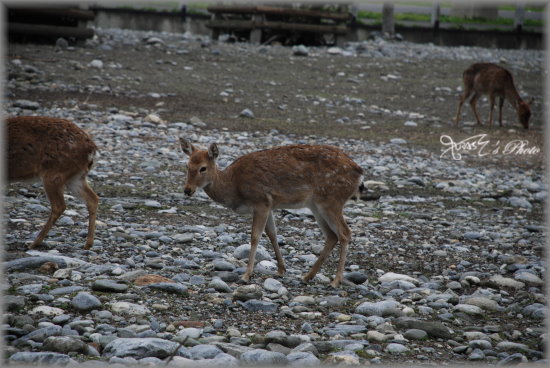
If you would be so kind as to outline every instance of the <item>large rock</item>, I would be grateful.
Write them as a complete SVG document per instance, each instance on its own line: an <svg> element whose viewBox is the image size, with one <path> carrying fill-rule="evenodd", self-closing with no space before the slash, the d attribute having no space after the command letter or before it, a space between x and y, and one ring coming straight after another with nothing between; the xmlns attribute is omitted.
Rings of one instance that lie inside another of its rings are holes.
<svg viewBox="0 0 550 368"><path fill-rule="evenodd" d="M103 358L120 357L131 357L137 359L149 357L156 357L160 359L163 359L172 355L178 347L180 345L175 342L158 338L118 338L106 345L103 351Z"/></svg>
<svg viewBox="0 0 550 368"><path fill-rule="evenodd" d="M50 365L51 366L64 366L68 364L78 364L67 355L58 353L50 352L17 352L11 356L8 360L13 363L19 363L24 365L29 364L40 366Z"/></svg>
<svg viewBox="0 0 550 368"><path fill-rule="evenodd" d="M144 316L150 314L150 310L146 307L141 305L136 304L127 302L116 302L111 304L111 308L114 313L124 314L132 316Z"/></svg>
<svg viewBox="0 0 550 368"><path fill-rule="evenodd" d="M440 322L430 321L417 320L406 318L397 318L394 323L398 328L403 329L416 329L425 331L428 335L434 338L440 338L447 339L451 338L451 330L441 323Z"/></svg>
<svg viewBox="0 0 550 368"><path fill-rule="evenodd" d="M374 315L379 316L385 316L393 313L396 309L401 304L394 300L385 300L378 302L366 302L362 303L357 307L355 312L366 316L370 316Z"/></svg>
<svg viewBox="0 0 550 368"><path fill-rule="evenodd" d="M511 278L504 277L500 275L493 275L487 282L489 286L501 288L509 288L520 289L524 287L525 287L525 283L515 280Z"/></svg>
<svg viewBox="0 0 550 368"><path fill-rule="evenodd" d="M42 305L34 308L28 313L31 315L35 316L40 316L53 317L61 315L65 313L65 311L64 310L59 308Z"/></svg>
<svg viewBox="0 0 550 368"><path fill-rule="evenodd" d="M500 307L497 302L493 300L486 297L478 296L470 296L472 297L467 297L464 301L465 304L473 305L486 310L492 311L496 311L500 309Z"/></svg>
<svg viewBox="0 0 550 368"><path fill-rule="evenodd" d="M419 282L418 280L412 277L402 274L401 274L390 272L387 273L379 277L378 280L381 283L385 283L390 282L396 280L401 280L410 282L416 284L420 283Z"/></svg>
<svg viewBox="0 0 550 368"><path fill-rule="evenodd" d="M218 342L214 344L226 353L238 359L239 359L241 355L247 352L254 350L255 349L247 346L239 345L231 343Z"/></svg>
<svg viewBox="0 0 550 368"><path fill-rule="evenodd" d="M51 336L46 339L43 344L43 350L67 354L73 352L79 353L87 355L91 351L88 349L88 345L81 340L77 338L70 336Z"/></svg>
<svg viewBox="0 0 550 368"><path fill-rule="evenodd" d="M128 289L128 285L114 280L100 279L102 280L97 280L93 282L92 286L92 290L96 291L109 292L126 292Z"/></svg>
<svg viewBox="0 0 550 368"><path fill-rule="evenodd" d="M101 307L102 303L98 298L91 294L86 292L79 292L72 300L72 306L79 311L86 311L94 309Z"/></svg>
<svg viewBox="0 0 550 368"><path fill-rule="evenodd" d="M213 345L203 344L198 345L194 346L188 350L188 352L194 360L210 359L214 359L220 354L225 353L221 349Z"/></svg>
<svg viewBox="0 0 550 368"><path fill-rule="evenodd" d="M21 340L32 340L36 342L42 342L51 336L60 336L62 333L62 327L57 325L53 325L51 326L43 327L35 330L22 337Z"/></svg>
<svg viewBox="0 0 550 368"><path fill-rule="evenodd" d="M244 244L234 249L233 256L238 259L248 259L251 247L251 244ZM265 260L271 260L272 258L269 252L265 248L261 246L257 246L256 254L255 257L255 261L258 262Z"/></svg>
<svg viewBox="0 0 550 368"><path fill-rule="evenodd" d="M309 352L293 352L287 355L287 357L290 366L304 367L319 366L321 362L313 353Z"/></svg>
<svg viewBox="0 0 550 368"><path fill-rule="evenodd" d="M249 300L243 303L244 302L239 302L247 311L252 312L257 312L274 313L278 310L278 305L275 303L266 301L258 300L252 299L254 300Z"/></svg>
<svg viewBox="0 0 550 368"><path fill-rule="evenodd" d="M278 366L287 365L288 361L287 357L283 354L278 352L273 352L261 349L255 349L244 353L241 356L241 363L245 365L262 366Z"/></svg>
<svg viewBox="0 0 550 368"><path fill-rule="evenodd" d="M233 299L235 300L246 301L254 299L261 299L263 295L262 288L258 285L253 284L241 286L236 289L233 294Z"/></svg>

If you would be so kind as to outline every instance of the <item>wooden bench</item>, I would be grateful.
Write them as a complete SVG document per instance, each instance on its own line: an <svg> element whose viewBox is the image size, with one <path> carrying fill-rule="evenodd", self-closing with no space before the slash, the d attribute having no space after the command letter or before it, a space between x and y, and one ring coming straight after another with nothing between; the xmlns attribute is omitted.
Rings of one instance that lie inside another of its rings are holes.
<svg viewBox="0 0 550 368"><path fill-rule="evenodd" d="M50 6L52 7L38 6L18 5L12 4L7 7L8 19L8 34L10 38L23 39L37 39L46 40L50 39L54 40L59 37L70 39L76 39L77 42L94 36L94 30L86 26L87 22L94 20L95 14L91 11L83 9L61 6Z"/></svg>
<svg viewBox="0 0 550 368"><path fill-rule="evenodd" d="M269 41L264 34L269 31L280 31L290 33L311 33L320 35L333 34L338 44L338 37L348 34L348 22L353 18L349 12L332 12L317 10L289 8L290 7L262 6L220 5L207 7L212 16L206 25L212 29L212 39L218 39L221 31L249 31L249 41L256 44Z"/></svg>

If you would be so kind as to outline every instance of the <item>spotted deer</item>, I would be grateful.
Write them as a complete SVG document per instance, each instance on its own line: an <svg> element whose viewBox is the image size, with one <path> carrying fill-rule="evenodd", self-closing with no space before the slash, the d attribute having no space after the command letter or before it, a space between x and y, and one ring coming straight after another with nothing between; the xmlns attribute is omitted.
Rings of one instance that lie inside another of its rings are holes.
<svg viewBox="0 0 550 368"><path fill-rule="evenodd" d="M257 245L264 230L273 247L277 261L279 276L285 273L285 265L278 245L273 210L288 208L310 208L325 237L325 245L310 271L302 278L307 282L314 277L337 243L340 243L340 256L335 277L331 284L336 288L341 282L345 265L347 247L350 241L351 232L343 217L343 209L347 200L361 191L360 182L363 169L337 147L318 145L291 145L272 148L247 154L239 158L222 171L215 164L219 154L218 146L213 142L207 150L200 150L184 138L180 138L181 149L189 156L187 178L184 190L186 195L191 196L201 187L211 199L241 214L252 213L251 249L246 270L242 277L243 281L248 282L253 270Z"/></svg>
<svg viewBox="0 0 550 368"><path fill-rule="evenodd" d="M96 217L99 199L95 192L91 189L87 182L87 175L93 164L97 147L88 134L81 129L72 122L64 119L39 116L20 116L7 119L8 135L8 178L9 182L31 181L40 179L51 205L50 215L37 237L30 246L31 250L41 244L51 228L65 210L64 191L65 187L85 201L87 207L89 224L87 238L84 249L88 249L92 246L94 238Z"/></svg>
<svg viewBox="0 0 550 368"><path fill-rule="evenodd" d="M482 124L477 112L476 103L480 96L484 94L489 96L489 102L490 106L488 124L492 126L495 97L499 97L499 124L502 128L502 110L505 99L509 101L516 111L518 116L519 121L525 129L528 129L531 112L530 107L533 101L533 98L528 102L523 101L516 89L512 75L508 70L493 63L474 63L463 72L464 91L460 98L454 125L458 125L462 105L471 94L474 93L469 102L478 124Z"/></svg>

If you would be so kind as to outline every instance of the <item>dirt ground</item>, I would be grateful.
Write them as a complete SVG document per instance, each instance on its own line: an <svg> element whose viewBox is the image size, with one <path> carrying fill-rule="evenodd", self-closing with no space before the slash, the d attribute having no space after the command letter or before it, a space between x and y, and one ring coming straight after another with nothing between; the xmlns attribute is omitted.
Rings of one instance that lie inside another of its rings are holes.
<svg viewBox="0 0 550 368"><path fill-rule="evenodd" d="M455 127L452 123L456 114L462 72L471 62L446 59L425 60L332 56L323 52L305 57L293 57L287 48L274 47L265 52L220 44L203 47L197 43L186 46L186 52L180 53L165 47L138 46L117 48L105 51L82 48L59 52L48 46L11 44L8 49L9 57L39 67L52 89L11 89L9 98L37 101L44 106L75 107L86 108L86 104L96 105L100 109L143 113L143 109L156 112L166 122L188 122L191 117L197 116L210 128L260 132L276 129L283 133L365 139L379 144L397 137L435 153L441 152L440 135L451 135L455 141L479 134L486 134L494 141L525 139L532 145L543 148L543 79L540 70L511 69L523 96L535 97L530 129L526 131L518 124L515 112L508 102L504 108L504 129L496 125L497 109L495 109L495 125ZM526 167L540 167L543 157L539 155L505 157L502 164L507 165L509 160ZM480 115L485 123L488 115L488 105L485 98L477 104ZM94 69L86 66L94 59L102 60L105 65L114 64L114 68ZM464 104L462 121L475 122L470 106ZM409 119L418 123L418 129L404 129L403 123ZM255 119L238 116L245 107L253 111ZM479 164L491 164L485 157ZM154 97L151 93L160 93L163 98ZM62 85L72 85L69 90ZM74 66L68 72L67 65Z"/></svg>

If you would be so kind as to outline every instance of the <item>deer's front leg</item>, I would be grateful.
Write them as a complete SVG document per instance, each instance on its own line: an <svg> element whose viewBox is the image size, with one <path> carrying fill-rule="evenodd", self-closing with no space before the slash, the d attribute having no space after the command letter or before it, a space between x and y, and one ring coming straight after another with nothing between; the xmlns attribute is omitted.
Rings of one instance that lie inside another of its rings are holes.
<svg viewBox="0 0 550 368"><path fill-rule="evenodd" d="M253 212L252 230L251 237L251 247L246 271L245 272L242 277L242 281L248 282L253 271L255 260L255 256L259 240L264 229L265 229L270 210L270 208L266 205L261 204L254 207Z"/></svg>

